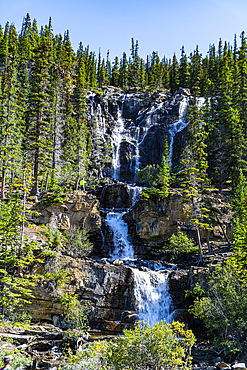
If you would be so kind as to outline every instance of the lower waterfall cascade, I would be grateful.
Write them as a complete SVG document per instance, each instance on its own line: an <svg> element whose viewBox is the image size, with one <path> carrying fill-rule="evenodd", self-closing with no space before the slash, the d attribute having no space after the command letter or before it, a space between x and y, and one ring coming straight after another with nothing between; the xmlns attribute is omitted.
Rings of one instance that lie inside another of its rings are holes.
<svg viewBox="0 0 247 370"><path fill-rule="evenodd" d="M143 320L147 322L152 326L157 322L164 319L169 323L172 319L172 315L171 311L172 303L171 297L168 291L168 281L169 271L164 269L162 265L157 263L155 264L148 263L148 261L142 261L144 262L140 269L136 267L135 263L137 260L133 257L135 256L134 249L130 235L128 233L128 225L124 222L123 217L126 212L121 212L111 211L107 213L106 223L111 230L113 239L114 249L110 255L111 258L115 260L121 260L131 267L134 277L134 294L137 312L139 320ZM140 187L135 187L131 187L132 205L136 202L138 193L140 195Z"/></svg>

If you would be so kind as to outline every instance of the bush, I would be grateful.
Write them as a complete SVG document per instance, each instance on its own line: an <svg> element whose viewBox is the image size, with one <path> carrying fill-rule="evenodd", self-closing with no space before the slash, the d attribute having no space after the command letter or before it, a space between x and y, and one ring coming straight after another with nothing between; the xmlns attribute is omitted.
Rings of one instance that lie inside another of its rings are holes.
<svg viewBox="0 0 247 370"><path fill-rule="evenodd" d="M217 268L209 282L209 289L203 296L196 299L193 307L189 310L194 316L203 319L204 323L210 334L212 334L215 338L215 344L226 354L239 352L245 344L247 333L247 281L239 276L237 265L233 266L233 261L229 260L223 265Z"/></svg>
<svg viewBox="0 0 247 370"><path fill-rule="evenodd" d="M155 324L153 328L143 321L135 324L134 330L129 330L125 329L122 336L113 341L100 343L96 342L80 354L77 358L81 369L87 368L85 364L88 364L88 369L94 368L101 369L143 370L158 369L168 370L185 369L189 369L191 364L190 350L195 341L194 334L189 330L185 330L184 323L174 322L168 325L164 320Z"/></svg>
<svg viewBox="0 0 247 370"><path fill-rule="evenodd" d="M136 182L140 184L140 185L144 185L155 186L157 183L158 178L160 170L159 166L155 165L148 165L143 169L138 171L136 175Z"/></svg>
<svg viewBox="0 0 247 370"><path fill-rule="evenodd" d="M177 234L173 234L168 240L168 245L164 246L162 251L165 250L171 251L174 256L179 254L182 253L193 253L198 252L198 248L194 246L194 241L188 237L184 232L178 231Z"/></svg>
<svg viewBox="0 0 247 370"><path fill-rule="evenodd" d="M77 339L82 336L86 334L90 328L89 329L88 322L88 318L89 310L88 306L83 307L77 299L76 295L73 296L69 294L65 294L60 297L60 299L64 309L64 319L63 324L69 328L66 333L67 338L72 340Z"/></svg>
<svg viewBox="0 0 247 370"><path fill-rule="evenodd" d="M142 199L148 200L150 198L165 198L165 193L163 191L156 188L152 188L148 189L143 189L141 196Z"/></svg>
<svg viewBox="0 0 247 370"><path fill-rule="evenodd" d="M27 368L30 366L31 362L31 357L26 357L26 354L22 354L24 353L22 351L17 349L18 348L13 349L9 349L7 345L1 345L0 352L0 360L7 355L11 355L13 356L13 360L11 366L12 369L22 369ZM1 363L0 365L1 367Z"/></svg>
<svg viewBox="0 0 247 370"><path fill-rule="evenodd" d="M70 230L66 230L64 233L64 239L66 243L67 250L69 250L73 252L74 257L82 257L88 254L92 250L93 246L91 242L89 241L88 236L86 230L75 226L71 226Z"/></svg>

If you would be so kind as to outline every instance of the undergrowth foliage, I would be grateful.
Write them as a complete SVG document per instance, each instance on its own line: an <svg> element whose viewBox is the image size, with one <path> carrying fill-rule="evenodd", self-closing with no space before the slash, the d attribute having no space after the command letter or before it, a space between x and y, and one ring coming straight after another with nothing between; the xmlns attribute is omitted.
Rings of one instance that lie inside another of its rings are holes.
<svg viewBox="0 0 247 370"><path fill-rule="evenodd" d="M190 354L192 346L195 342L195 338L193 334L190 330L186 330L184 323L175 322L168 324L164 321L158 322L151 328L147 323L142 321L135 324L134 330L124 330L123 335L111 341L95 342L86 348L76 356L70 356L68 360L70 364L69 369L108 369L137 370L164 369L164 370L191 369L191 358Z"/></svg>

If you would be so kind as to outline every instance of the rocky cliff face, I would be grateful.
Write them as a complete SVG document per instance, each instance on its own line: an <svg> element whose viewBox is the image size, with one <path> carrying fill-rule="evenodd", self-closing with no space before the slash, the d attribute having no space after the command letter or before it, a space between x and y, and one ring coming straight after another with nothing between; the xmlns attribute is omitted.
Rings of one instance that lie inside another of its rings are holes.
<svg viewBox="0 0 247 370"><path fill-rule="evenodd" d="M37 266L35 270L37 274L49 271L53 271L57 268L68 271L71 282L62 288L57 290L55 281L45 282L34 288L33 292L32 305L27 307L28 312L32 315L33 319L40 321L53 321L55 325L59 325L63 311L62 305L59 300L59 294L64 293L77 294L78 299L83 306L89 305L90 309L89 319L91 328L100 330L106 333L121 333L124 327L129 327L129 318L134 310L133 285L133 275L132 271L129 267L122 265L110 264L106 261L102 263L91 259L78 260L65 256L61 256L58 262L48 263L44 265Z"/></svg>
<svg viewBox="0 0 247 370"><path fill-rule="evenodd" d="M130 233L138 254L145 254L151 250L160 249L160 248L168 238L179 230L184 232L191 238L196 239L194 228L189 218L185 213L190 209L189 204L181 204L183 197L179 191L179 189L174 189L174 193L165 199L150 198L147 200L141 200L135 204L125 216L125 220L128 224ZM212 199L214 206L218 208L221 212L220 220L224 226L226 232L230 233L232 226L232 214L230 206L223 197L215 195ZM222 230L219 226L215 226L210 232L210 239L215 239L221 237L223 237ZM202 238L205 239L205 235L202 229Z"/></svg>
<svg viewBox="0 0 247 370"><path fill-rule="evenodd" d="M35 205L32 209L33 211L31 219L34 223L39 224L50 225L53 229L68 230L72 226L84 227L89 234L100 230L101 224L101 220L99 208L99 202L95 196L78 190L66 198L63 204L58 204L46 205L45 198Z"/></svg>
<svg viewBox="0 0 247 370"><path fill-rule="evenodd" d="M171 136L169 129L172 124L179 120L179 111L182 100L187 97L187 107L192 100L187 89L180 89L174 96L165 91L161 92L156 92L152 94L135 91L124 92L119 89L110 87L105 87L101 96L89 92L87 96L87 119L98 133L103 140L110 139L114 148L118 145L120 157L120 167L118 177L119 180L133 182L137 168L143 168L148 164L155 164L160 163L163 149L165 135ZM123 123L120 142L116 143L115 140L119 133L116 129L116 124L120 116ZM177 147L174 152L176 156L181 154L181 150ZM113 173L114 169L111 166L108 170L109 174Z"/></svg>

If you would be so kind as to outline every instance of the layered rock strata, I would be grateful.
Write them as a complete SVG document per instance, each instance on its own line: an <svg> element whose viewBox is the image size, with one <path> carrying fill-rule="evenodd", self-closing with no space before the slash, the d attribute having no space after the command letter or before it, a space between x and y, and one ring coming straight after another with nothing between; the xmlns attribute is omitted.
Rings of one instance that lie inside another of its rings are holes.
<svg viewBox="0 0 247 370"><path fill-rule="evenodd" d="M62 289L56 287L56 281L43 282L33 289L33 294L35 298L31 298L32 304L26 308L34 320L53 322L57 325L61 324L61 316L63 312L63 308L60 302L59 295L65 293L76 294L82 306L86 306L90 307L89 321L91 328L95 328L106 333L121 333L124 327L129 327L129 316L134 312L133 283L133 274L130 268L121 264L110 264L106 261L101 263L91 259L80 260L65 256L61 256L56 266L50 263L49 264L36 266L35 272L38 274L50 271L54 271L58 268L69 273L70 279L70 284L65 284Z"/></svg>

